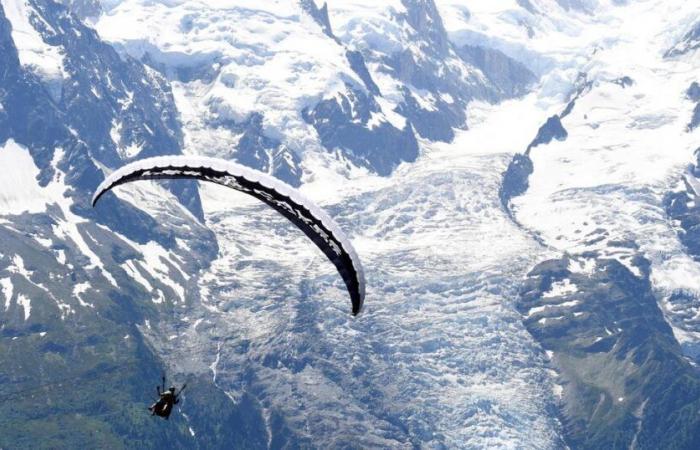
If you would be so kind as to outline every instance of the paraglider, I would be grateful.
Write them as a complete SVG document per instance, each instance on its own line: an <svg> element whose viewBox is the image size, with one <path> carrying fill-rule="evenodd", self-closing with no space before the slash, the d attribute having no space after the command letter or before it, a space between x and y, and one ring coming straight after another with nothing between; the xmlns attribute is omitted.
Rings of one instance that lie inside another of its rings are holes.
<svg viewBox="0 0 700 450"><path fill-rule="evenodd" d="M101 196L114 187L136 180L169 179L187 178L216 183L250 195L265 203L289 220L317 245L334 265L344 281L351 299L353 315L357 315L362 309L365 295L365 283L363 269L358 256L348 238L335 222L318 206L298 191L285 183L271 176L235 163L215 158L180 156L162 156L149 158L130 163L114 172L105 179L95 191L92 201L93 206L98 202Z"/></svg>
<svg viewBox="0 0 700 450"><path fill-rule="evenodd" d="M178 392L174 385L167 390L165 388L165 376L162 379L162 391L160 386L156 386L158 396L158 400L149 407L152 416L158 416L168 420L174 406L175 405L179 404L179 395L183 392L187 385L186 383Z"/></svg>

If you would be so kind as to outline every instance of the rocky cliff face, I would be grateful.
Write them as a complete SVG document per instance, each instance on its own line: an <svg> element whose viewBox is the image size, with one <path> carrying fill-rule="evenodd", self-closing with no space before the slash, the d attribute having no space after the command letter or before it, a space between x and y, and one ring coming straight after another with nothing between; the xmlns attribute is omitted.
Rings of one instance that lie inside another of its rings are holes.
<svg viewBox="0 0 700 450"><path fill-rule="evenodd" d="M625 447L632 445L647 449L656 446L690 448L699 440L695 415L686 413L698 408L700 381L696 369L688 363L654 296L649 277L649 262L638 256L632 263L639 272L635 274L617 261L599 257L594 252L543 262L530 272L520 294L518 306L531 333L542 344L557 371L559 393L562 397L562 418L570 445L575 448ZM618 242L617 247L636 248L633 243ZM668 434L669 429L686 431Z"/></svg>
<svg viewBox="0 0 700 450"><path fill-rule="evenodd" d="M0 277L2 288L2 363L3 395L9 395L2 408L2 447L45 446L133 446L137 441L152 447L160 445L189 446L194 442L181 418L172 430L144 427L142 411L162 369L161 359L145 341L139 327L168 321L168 312L192 299L184 294L189 276L207 265L216 250L209 231L199 223L202 213L196 185L176 186L170 191L162 188L154 197L172 198L175 202L145 200L137 190L127 201L113 197L95 211L89 205L92 189L102 180L104 172L135 157L180 152L180 131L170 90L161 76L134 60L120 58L114 50L61 5L48 1L3 2L0 11L0 105L0 157L6 170L1 184ZM197 419L225 423L229 418L214 419L194 413ZM218 390L209 397L227 397ZM187 241L187 248L177 243Z"/></svg>

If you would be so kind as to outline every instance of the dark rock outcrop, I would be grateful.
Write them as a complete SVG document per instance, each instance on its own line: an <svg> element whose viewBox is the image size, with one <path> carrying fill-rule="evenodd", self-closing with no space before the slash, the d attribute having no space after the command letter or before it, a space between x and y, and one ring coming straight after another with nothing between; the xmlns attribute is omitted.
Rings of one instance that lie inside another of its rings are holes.
<svg viewBox="0 0 700 450"><path fill-rule="evenodd" d="M563 126L559 115L553 115L540 127L535 138L529 145L527 149L529 151L533 148L543 144L548 144L555 140L563 141L568 137L568 133Z"/></svg>
<svg viewBox="0 0 700 450"><path fill-rule="evenodd" d="M534 167L532 161L527 153L523 154L515 154L503 176L499 192L501 203L506 210L510 211L509 206L510 200L526 192L529 186L528 181L529 176L533 173Z"/></svg>
<svg viewBox="0 0 700 450"><path fill-rule="evenodd" d="M695 448L700 441L700 375L686 360L654 297L649 279L649 262L637 255L631 262L642 275L638 277L618 261L590 254L542 262L531 271L519 294L518 309L525 316L524 323L532 334L551 355L551 362L559 373L559 384L563 387L562 416L569 445L573 448ZM572 270L584 260L594 265L587 271ZM569 287L553 289L556 285Z"/></svg>
<svg viewBox="0 0 700 450"><path fill-rule="evenodd" d="M700 48L700 22L697 22L681 39L675 46L667 51L664 56L667 57L677 57L691 52L699 48Z"/></svg>
<svg viewBox="0 0 700 450"><path fill-rule="evenodd" d="M315 127L324 147L332 151L339 148L340 154L359 166L368 168L382 175L389 175L401 161L415 161L419 151L417 142L410 124L406 123L404 129L399 129L384 119L374 119L375 114L381 117L380 108L373 98L348 85L346 93L321 102L311 110L304 110L303 115L304 119Z"/></svg>
<svg viewBox="0 0 700 450"><path fill-rule="evenodd" d="M457 52L462 59L472 65L479 68L497 90L494 101L504 98L518 97L526 93L531 85L537 81L537 77L526 67L522 64L506 55L498 50L479 46L474 46L466 45L459 48Z"/></svg>

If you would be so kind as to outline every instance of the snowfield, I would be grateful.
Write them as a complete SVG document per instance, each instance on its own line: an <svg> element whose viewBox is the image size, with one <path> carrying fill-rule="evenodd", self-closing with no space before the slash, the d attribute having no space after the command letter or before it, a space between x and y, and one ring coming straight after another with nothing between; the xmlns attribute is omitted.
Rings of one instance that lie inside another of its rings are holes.
<svg viewBox="0 0 700 450"><path fill-rule="evenodd" d="M226 0L202 2L159 2L128 0L108 9L95 25L101 36L139 59L145 55L171 73L191 73L191 81L172 83L185 129L185 148L188 153L213 156L231 155L242 135L219 125L225 121L244 122L254 113L264 115L263 132L267 137L278 140L297 153L322 152L312 127L303 121L301 111L345 89L345 82L364 89L361 81L351 69L342 46L325 36L310 16L303 13L297 3L292 1L257 2L245 0Z"/></svg>
<svg viewBox="0 0 700 450"><path fill-rule="evenodd" d="M5 168L5 173L0 179L0 215L12 215L26 212L35 213L44 211L49 197L45 191L38 183L37 178L39 171L27 149L19 145L11 139L0 145L0 167Z"/></svg>
<svg viewBox="0 0 700 450"><path fill-rule="evenodd" d="M6 15L12 26L12 37L17 46L21 64L31 68L48 83L55 82L60 82L67 77L64 66L62 50L59 46L48 44L37 29L37 25L46 26L25 0L3 0L2 4Z"/></svg>

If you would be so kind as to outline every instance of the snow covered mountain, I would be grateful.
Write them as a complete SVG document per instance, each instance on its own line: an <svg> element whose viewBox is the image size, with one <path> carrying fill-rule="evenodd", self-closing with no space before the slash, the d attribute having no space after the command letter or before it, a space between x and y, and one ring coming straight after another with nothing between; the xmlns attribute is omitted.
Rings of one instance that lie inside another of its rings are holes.
<svg viewBox="0 0 700 450"><path fill-rule="evenodd" d="M155 3L136 0L117 3L97 20L96 27L102 36L129 55L147 62L169 76L183 121L186 151L234 158L243 163L275 175L295 185L321 176L323 167L334 167L342 173L361 168L386 176L402 161L415 161L419 152L418 138L451 141L454 127L465 126L465 105L473 98L499 99L520 91L535 78L522 66L502 55L507 70L499 71L501 79L491 80L459 55L449 40L433 2L343 2L345 9L334 9L331 24L327 7L319 9L313 1L268 2L266 7L246 2L199 3L195 2Z"/></svg>
<svg viewBox="0 0 700 450"><path fill-rule="evenodd" d="M319 5L312 0L104 1L0 0L0 201L0 400L0 447L321 448L696 448L700 442L699 301L700 136L699 11L681 0L499 0L348 0ZM231 159L286 180L323 205L352 238L368 274L366 311L353 319L333 266L290 225L263 206L223 188L182 182L137 184L117 190L93 210L88 199L105 174L131 160L179 152ZM162 370L178 381L190 381L180 412L170 423L148 422L142 410Z"/></svg>

